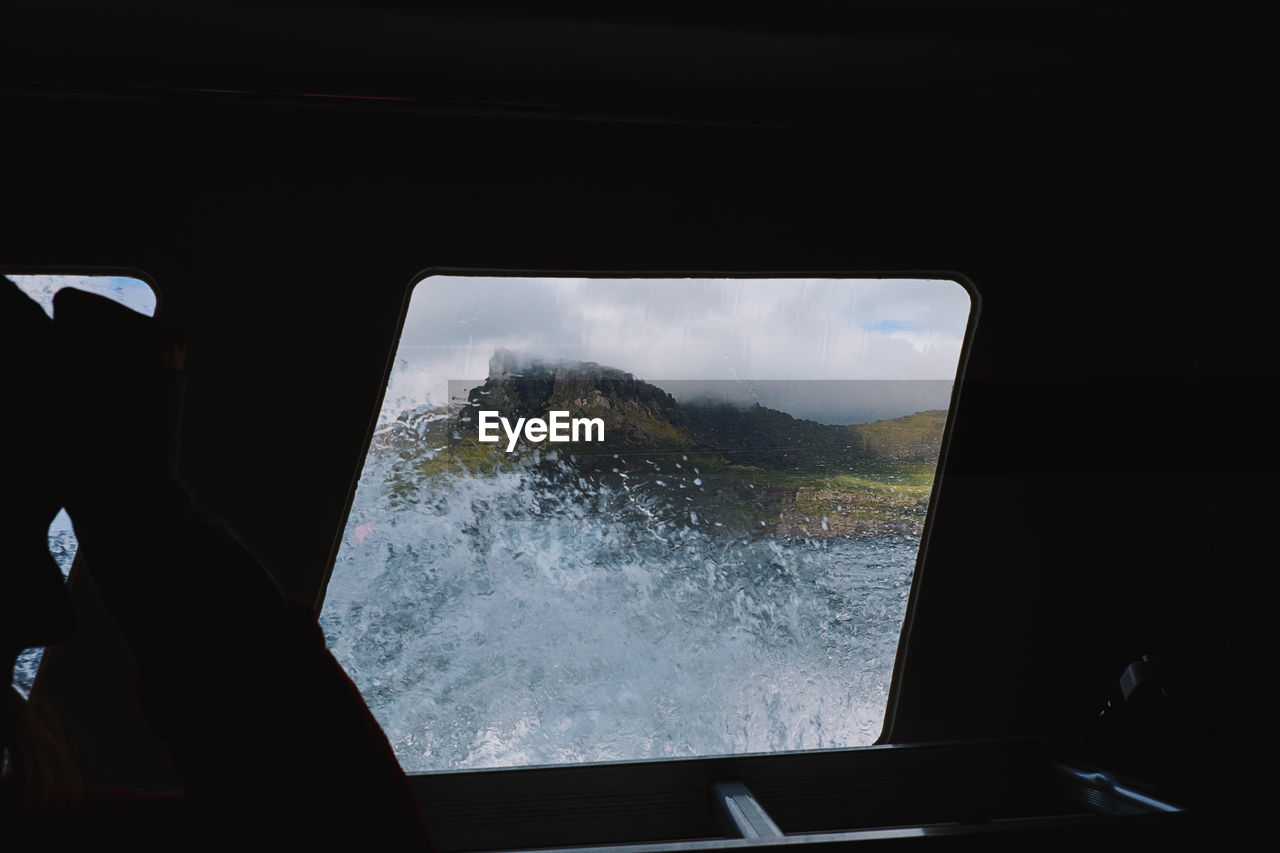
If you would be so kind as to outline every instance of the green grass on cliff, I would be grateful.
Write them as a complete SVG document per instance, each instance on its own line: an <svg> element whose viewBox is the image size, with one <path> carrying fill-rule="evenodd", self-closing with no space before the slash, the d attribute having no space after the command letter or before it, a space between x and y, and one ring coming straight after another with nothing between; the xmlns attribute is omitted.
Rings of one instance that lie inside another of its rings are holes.
<svg viewBox="0 0 1280 853"><path fill-rule="evenodd" d="M860 424L850 425L847 429L861 440L862 448L882 458L905 462L935 462L939 456L948 413L944 410L928 410L896 418Z"/></svg>

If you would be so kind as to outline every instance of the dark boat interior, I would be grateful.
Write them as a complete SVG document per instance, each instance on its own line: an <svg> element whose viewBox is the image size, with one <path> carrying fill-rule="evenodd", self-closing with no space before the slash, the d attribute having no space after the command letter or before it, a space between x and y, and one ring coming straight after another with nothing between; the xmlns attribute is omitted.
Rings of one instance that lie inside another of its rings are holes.
<svg viewBox="0 0 1280 853"><path fill-rule="evenodd" d="M691 850L802 844L1082 849L1228 837L1245 822L1243 722L1260 676L1244 672L1243 610L1267 548L1259 543L1275 460L1259 422L1274 375L1267 321L1275 299L1233 268L1233 195L1244 174L1213 20L1154 3L969 0L784 4L296 2L9 0L0 14L0 273L115 272L141 276L157 289L159 315L189 337L182 472L201 504L226 519L286 590L322 606L412 282L429 269L595 274L786 275L933 272L967 279L982 300L893 677L885 728L876 746L819 752L415 775L410 779L441 851L584 847ZM99 748L92 784L161 792L174 786L173 769L128 692L129 656L84 583L71 573L81 633L47 653L34 699L57 704Z"/></svg>

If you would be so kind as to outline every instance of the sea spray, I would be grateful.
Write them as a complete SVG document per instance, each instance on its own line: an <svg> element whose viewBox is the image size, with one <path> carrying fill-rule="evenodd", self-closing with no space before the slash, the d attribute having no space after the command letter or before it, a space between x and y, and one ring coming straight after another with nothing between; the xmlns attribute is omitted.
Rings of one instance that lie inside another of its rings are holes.
<svg viewBox="0 0 1280 853"><path fill-rule="evenodd" d="M691 510L680 481L639 474L583 477L563 466L526 459L509 468L475 475L431 476L406 498L396 490L389 459L368 460L320 618L333 652L359 686L408 772L846 747L871 743L879 734L918 544L916 538L787 538L737 531Z"/></svg>

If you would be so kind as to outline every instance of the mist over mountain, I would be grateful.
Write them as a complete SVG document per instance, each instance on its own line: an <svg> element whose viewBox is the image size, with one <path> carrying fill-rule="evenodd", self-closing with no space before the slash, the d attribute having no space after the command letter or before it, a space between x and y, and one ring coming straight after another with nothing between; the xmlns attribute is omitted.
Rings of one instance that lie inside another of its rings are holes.
<svg viewBox="0 0 1280 853"><path fill-rule="evenodd" d="M701 405L724 403L749 408L755 405L787 413L798 419L829 425L859 424L895 418L926 410L945 410L949 407L953 384L951 379L756 379L720 380L663 379L655 378L648 381L671 394L681 405Z"/></svg>

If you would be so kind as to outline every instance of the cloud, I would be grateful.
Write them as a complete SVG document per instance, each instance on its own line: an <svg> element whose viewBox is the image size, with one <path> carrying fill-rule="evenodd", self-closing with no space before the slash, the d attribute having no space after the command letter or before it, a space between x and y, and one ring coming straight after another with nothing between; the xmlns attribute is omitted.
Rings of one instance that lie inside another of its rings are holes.
<svg viewBox="0 0 1280 853"><path fill-rule="evenodd" d="M390 418L409 405L444 402L448 380L484 379L492 352L500 347L551 359L594 361L628 371L646 380L953 380L969 311L969 295L958 283L942 280L874 279L551 279L438 276L423 280L413 294L382 414Z"/></svg>

